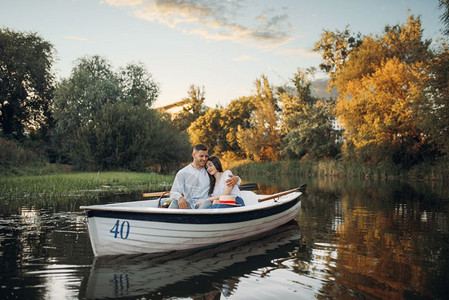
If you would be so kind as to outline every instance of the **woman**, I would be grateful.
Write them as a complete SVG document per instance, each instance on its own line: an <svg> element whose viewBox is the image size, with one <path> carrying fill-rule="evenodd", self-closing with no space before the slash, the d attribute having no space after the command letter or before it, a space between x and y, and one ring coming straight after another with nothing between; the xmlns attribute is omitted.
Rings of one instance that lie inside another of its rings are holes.
<svg viewBox="0 0 449 300"><path fill-rule="evenodd" d="M225 204L220 204L219 199L218 201L220 195L230 195L235 196L236 204L243 206L245 205L243 199L241 198L240 191L237 185L232 188L226 185L226 179L231 175L233 175L231 171L227 169L224 173L220 160L215 156L210 156L206 164L206 169L209 174L210 180L210 187L209 192L210 198L198 201L198 208L218 208L233 207Z"/></svg>

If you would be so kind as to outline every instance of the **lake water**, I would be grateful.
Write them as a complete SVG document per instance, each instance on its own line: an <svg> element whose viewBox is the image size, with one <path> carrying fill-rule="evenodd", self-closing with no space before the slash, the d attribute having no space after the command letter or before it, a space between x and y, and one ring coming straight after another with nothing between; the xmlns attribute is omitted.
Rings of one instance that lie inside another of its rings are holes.
<svg viewBox="0 0 449 300"><path fill-rule="evenodd" d="M82 211L70 211L71 204L63 203L49 207L38 207L30 204L18 206L8 199L0 198L0 299L100 299L104 298L137 299L369 299L445 299L449 293L449 188L445 184L419 182L363 181L299 178L273 176L245 179L258 183L267 194L295 187L303 183L308 183L307 192L302 201L302 209L296 220L265 235L215 246L205 249L176 253L155 258L143 255L94 259L92 252ZM98 202L119 201L120 197L104 198Z"/></svg>

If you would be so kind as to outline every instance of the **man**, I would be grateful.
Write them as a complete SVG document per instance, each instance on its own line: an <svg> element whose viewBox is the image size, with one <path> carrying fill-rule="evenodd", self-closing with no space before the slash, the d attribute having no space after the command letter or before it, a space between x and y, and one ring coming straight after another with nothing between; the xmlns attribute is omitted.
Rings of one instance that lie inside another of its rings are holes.
<svg viewBox="0 0 449 300"><path fill-rule="evenodd" d="M208 157L208 151L207 146L200 144L194 146L192 154L193 160L190 164L179 171L176 175L170 193L170 198L172 201L169 208L178 208L185 209L189 208L194 209L197 202L201 199L205 199L209 197L208 193L210 185L210 180L207 172L204 166L206 164ZM227 184L233 186L241 181L238 176L233 176L228 179Z"/></svg>

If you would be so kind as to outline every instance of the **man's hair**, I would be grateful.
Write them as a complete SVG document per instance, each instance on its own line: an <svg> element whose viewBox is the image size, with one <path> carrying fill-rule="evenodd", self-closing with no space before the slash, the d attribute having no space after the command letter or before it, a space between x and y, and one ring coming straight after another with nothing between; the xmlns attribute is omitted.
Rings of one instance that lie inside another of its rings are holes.
<svg viewBox="0 0 449 300"><path fill-rule="evenodd" d="M198 144L193 147L193 151L208 151L207 147L205 145L201 144Z"/></svg>

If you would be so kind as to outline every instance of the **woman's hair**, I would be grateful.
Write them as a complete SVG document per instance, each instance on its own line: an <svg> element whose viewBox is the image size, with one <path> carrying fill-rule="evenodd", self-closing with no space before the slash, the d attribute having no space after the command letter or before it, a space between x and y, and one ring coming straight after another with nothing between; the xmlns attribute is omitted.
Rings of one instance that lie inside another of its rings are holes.
<svg viewBox="0 0 449 300"><path fill-rule="evenodd" d="M214 156L212 156L208 158L208 161L211 161L214 165L216 168L218 172L223 172L223 169L220 161L218 157ZM209 195L211 195L212 194L215 187L216 180L214 176L208 173L210 180L210 184Z"/></svg>

